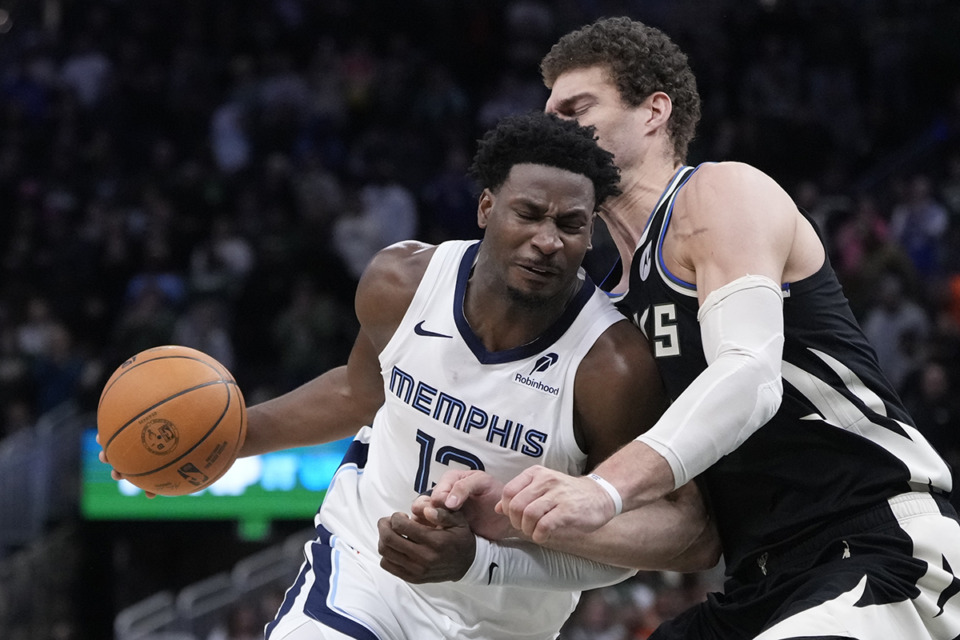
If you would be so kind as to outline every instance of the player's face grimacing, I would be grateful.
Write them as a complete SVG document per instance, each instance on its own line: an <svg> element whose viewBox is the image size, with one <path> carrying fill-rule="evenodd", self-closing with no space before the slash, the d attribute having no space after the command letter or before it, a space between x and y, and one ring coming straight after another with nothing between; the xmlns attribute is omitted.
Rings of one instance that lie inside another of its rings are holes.
<svg viewBox="0 0 960 640"><path fill-rule="evenodd" d="M592 182L585 176L558 168L534 164L518 164L513 167L506 181L495 194L488 191L482 196L478 215L480 227L485 229L484 241L492 258L490 268L504 285L513 300L537 305L554 300L565 303L578 284L577 271L590 245L594 216L594 190Z"/></svg>

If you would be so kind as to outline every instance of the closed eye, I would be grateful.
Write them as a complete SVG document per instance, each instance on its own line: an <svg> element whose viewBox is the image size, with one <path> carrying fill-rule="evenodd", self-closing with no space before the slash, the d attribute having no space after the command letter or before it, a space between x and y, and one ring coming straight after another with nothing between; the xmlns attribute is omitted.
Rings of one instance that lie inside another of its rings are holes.
<svg viewBox="0 0 960 640"><path fill-rule="evenodd" d="M586 224L579 220L573 220L569 221L560 221L558 226L563 232L573 234L579 233L581 231L585 228Z"/></svg>
<svg viewBox="0 0 960 640"><path fill-rule="evenodd" d="M580 117L590 109L590 105L583 105L575 108L574 106L568 105L563 105L556 110L557 115L566 119L574 119Z"/></svg>
<svg viewBox="0 0 960 640"><path fill-rule="evenodd" d="M581 94L559 102L556 107L555 112L560 116L566 118L576 118L586 113L597 101L590 95L585 95Z"/></svg>

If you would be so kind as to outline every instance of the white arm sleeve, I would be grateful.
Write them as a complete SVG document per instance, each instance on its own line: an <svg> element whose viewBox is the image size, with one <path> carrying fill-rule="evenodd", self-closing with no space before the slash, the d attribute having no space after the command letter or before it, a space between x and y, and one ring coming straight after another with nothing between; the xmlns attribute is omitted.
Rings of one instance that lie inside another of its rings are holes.
<svg viewBox="0 0 960 640"><path fill-rule="evenodd" d="M780 287L769 278L761 276L744 276L708 294L698 313L704 351L708 367L680 395L651 429L638 438L665 458L673 470L676 487L682 486L730 452L773 417L781 403L783 391L781 375L783 344L783 302Z"/></svg>
<svg viewBox="0 0 960 640"><path fill-rule="evenodd" d="M514 538L493 542L477 536L474 561L466 573L458 582L467 584L509 586L556 591L579 591L613 585L635 575L638 571L595 562L582 557L545 548L533 543Z"/></svg>

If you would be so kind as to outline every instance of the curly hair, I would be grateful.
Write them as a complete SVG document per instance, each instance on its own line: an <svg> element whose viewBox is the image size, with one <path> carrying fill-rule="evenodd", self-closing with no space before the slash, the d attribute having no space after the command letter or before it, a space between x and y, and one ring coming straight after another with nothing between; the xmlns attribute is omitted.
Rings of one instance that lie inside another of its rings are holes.
<svg viewBox="0 0 960 640"><path fill-rule="evenodd" d="M671 98L673 109L668 125L668 132L673 141L675 159L684 162L701 113L701 105L694 75L682 50L662 31L626 17L601 18L593 23L565 35L556 43L541 61L541 73L546 86L551 89L558 76L569 70L598 66L605 68L616 86L623 101L630 106L637 106L655 91L663 91Z"/></svg>
<svg viewBox="0 0 960 640"><path fill-rule="evenodd" d="M621 194L619 186L620 173L612 154L598 145L594 128L581 126L574 121L562 119L553 114L534 111L504 118L478 141L478 147L469 171L482 188L497 190L506 180L512 167L517 164L528 163L555 167L585 176L594 184L595 211L607 198Z"/></svg>

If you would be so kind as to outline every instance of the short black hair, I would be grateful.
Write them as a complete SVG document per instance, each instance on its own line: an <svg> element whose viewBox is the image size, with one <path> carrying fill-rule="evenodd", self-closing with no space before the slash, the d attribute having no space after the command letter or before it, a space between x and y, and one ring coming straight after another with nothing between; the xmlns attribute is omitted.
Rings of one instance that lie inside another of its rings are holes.
<svg viewBox="0 0 960 640"><path fill-rule="evenodd" d="M506 180L514 165L527 163L555 167L585 176L594 184L595 211L607 198L621 193L619 186L620 173L612 154L598 145L594 128L581 126L576 121L562 119L553 114L537 111L506 117L480 139L470 172L482 188L496 191Z"/></svg>
<svg viewBox="0 0 960 640"><path fill-rule="evenodd" d="M655 91L662 91L671 97L673 108L667 127L673 141L675 159L683 163L701 115L701 104L695 78L685 53L662 31L626 17L607 17L564 35L541 61L541 71L545 85L551 89L559 75L571 70L597 66L605 68L625 104L636 107Z"/></svg>

